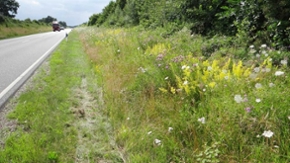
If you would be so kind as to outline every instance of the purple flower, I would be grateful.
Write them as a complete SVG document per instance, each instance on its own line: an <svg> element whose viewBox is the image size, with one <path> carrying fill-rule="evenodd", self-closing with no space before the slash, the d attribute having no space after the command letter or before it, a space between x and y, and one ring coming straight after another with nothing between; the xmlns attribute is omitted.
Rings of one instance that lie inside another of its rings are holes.
<svg viewBox="0 0 290 163"><path fill-rule="evenodd" d="M163 54L159 54L156 59L158 61L159 61L163 60L164 56Z"/></svg>
<svg viewBox="0 0 290 163"><path fill-rule="evenodd" d="M250 111L251 113L251 107L247 107L246 106L245 111L249 113Z"/></svg>

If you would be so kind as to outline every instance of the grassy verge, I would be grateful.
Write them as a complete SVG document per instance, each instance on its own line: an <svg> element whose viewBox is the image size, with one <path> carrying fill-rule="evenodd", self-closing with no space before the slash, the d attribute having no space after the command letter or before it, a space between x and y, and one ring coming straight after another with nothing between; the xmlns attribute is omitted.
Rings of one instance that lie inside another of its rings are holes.
<svg viewBox="0 0 290 163"><path fill-rule="evenodd" d="M245 162L289 162L290 142L289 78L289 52L277 51L265 45L255 45L249 47L237 38L219 37L207 39L197 35L190 35L190 31L185 29L170 36L166 35L162 29L154 31L143 31L136 29L116 29L80 28L71 34L68 42L63 42L58 49L50 59L49 69L43 69L31 88L20 97L16 109L8 115L17 122L17 129L7 139L0 153L0 162L141 162ZM83 45L92 62L88 64L85 53L81 50Z"/></svg>
<svg viewBox="0 0 290 163"><path fill-rule="evenodd" d="M95 84L96 78L92 72L91 68L78 37L77 33L72 32L67 42L62 42L59 47L52 55L49 59L49 63L42 67L31 82L29 88L16 99L16 107L8 115L9 118L17 121L17 126L14 132L8 134L5 142L0 151L0 162L84 162L96 162L101 161L110 162L123 161L119 153L111 149L117 149L110 134L110 126L102 115L102 99L99 88ZM1 128L1 133L8 132L8 129Z"/></svg>
<svg viewBox="0 0 290 163"><path fill-rule="evenodd" d="M112 29L86 28L79 31L87 53L96 65L94 70L103 77L98 81L104 90L104 94L106 113L110 118L114 131L115 138L119 147L126 153L125 157L128 162L140 163L149 162L262 162L289 162L290 142L290 128L289 91L289 69L287 60L290 52L277 51L265 45L254 45L249 47L243 43L242 39L219 36L208 40L197 35L190 35L190 31L185 29L170 36L164 35L165 31L161 29L154 31L144 31L136 29Z"/></svg>
<svg viewBox="0 0 290 163"><path fill-rule="evenodd" d="M19 21L11 19L6 19L6 21L1 23L0 24L0 39L10 38L13 37L22 36L26 35L39 33L44 32L52 31L52 27L51 26L40 23L38 23L31 21L27 22L23 21Z"/></svg>

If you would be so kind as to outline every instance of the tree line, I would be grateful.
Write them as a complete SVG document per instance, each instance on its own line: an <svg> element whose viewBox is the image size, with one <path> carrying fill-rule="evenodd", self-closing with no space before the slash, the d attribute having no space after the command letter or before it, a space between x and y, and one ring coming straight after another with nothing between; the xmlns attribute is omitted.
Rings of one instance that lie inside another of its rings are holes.
<svg viewBox="0 0 290 163"><path fill-rule="evenodd" d="M122 27L141 26L145 28L157 28L162 27L167 28L169 32L175 32L186 26L194 33L208 36L219 35L242 36L248 38L249 44L257 41L267 43L277 48L289 46L290 42L289 38L290 34L290 0L202 0L118 0L115 1L111 1L101 12L102 13L94 14L89 18L88 25L91 26L95 25L97 26Z"/></svg>
<svg viewBox="0 0 290 163"><path fill-rule="evenodd" d="M10 18L14 18L16 16L18 8L20 7L20 4L15 0L0 0L0 23L6 22L5 21L5 19ZM57 18L55 18L51 16L47 16L47 17L37 20L33 20L33 21L29 18L25 19L24 22L31 23L29 22L42 23L48 24L50 25L53 21L57 21ZM62 21L59 21L59 24L64 27L68 27L67 26L66 22Z"/></svg>

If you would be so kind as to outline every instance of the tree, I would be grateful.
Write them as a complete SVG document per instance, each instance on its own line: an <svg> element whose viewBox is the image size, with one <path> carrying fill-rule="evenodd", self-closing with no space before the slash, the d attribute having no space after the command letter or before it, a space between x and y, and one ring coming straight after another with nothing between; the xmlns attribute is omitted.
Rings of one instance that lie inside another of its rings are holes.
<svg viewBox="0 0 290 163"><path fill-rule="evenodd" d="M57 19L50 16L45 17L47 18L43 18L38 21L43 22L47 24L53 23L52 22L57 20Z"/></svg>
<svg viewBox="0 0 290 163"><path fill-rule="evenodd" d="M125 0L117 0L116 2L117 6L119 6L122 11L126 5L127 1Z"/></svg>
<svg viewBox="0 0 290 163"><path fill-rule="evenodd" d="M59 21L60 26L65 27L66 29L67 25L66 22L62 21Z"/></svg>
<svg viewBox="0 0 290 163"><path fill-rule="evenodd" d="M93 15L89 17L89 20L87 25L90 26L96 25L97 21L101 14L93 14Z"/></svg>
<svg viewBox="0 0 290 163"><path fill-rule="evenodd" d="M124 8L124 11L126 16L125 21L126 25L135 25L135 26L139 24L139 16L138 11L139 13L137 6L136 7L136 2L133 0L130 1L129 0Z"/></svg>
<svg viewBox="0 0 290 163"><path fill-rule="evenodd" d="M17 13L17 11L19 7L19 3L17 1L13 0L0 0L0 15L9 17L14 18Z"/></svg>

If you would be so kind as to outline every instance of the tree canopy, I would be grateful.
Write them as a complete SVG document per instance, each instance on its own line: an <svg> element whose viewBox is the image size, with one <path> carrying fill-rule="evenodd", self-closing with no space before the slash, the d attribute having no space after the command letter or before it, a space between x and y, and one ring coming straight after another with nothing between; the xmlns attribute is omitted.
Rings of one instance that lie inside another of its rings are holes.
<svg viewBox="0 0 290 163"><path fill-rule="evenodd" d="M0 0L0 15L9 17L14 18L17 13L17 11L19 7L20 6L18 2L14 0Z"/></svg>
<svg viewBox="0 0 290 163"><path fill-rule="evenodd" d="M238 35L243 34L249 36L249 42L254 42L259 40L277 47L286 46L290 45L289 37L290 35L290 0L250 0L246 1L240 0L165 0L118 0L116 1L111 1L110 4L103 9L102 13L92 15L87 25L108 26L141 26L148 28L166 27L170 31L179 30L185 26L189 28L194 33L210 36L219 34L226 35Z"/></svg>

